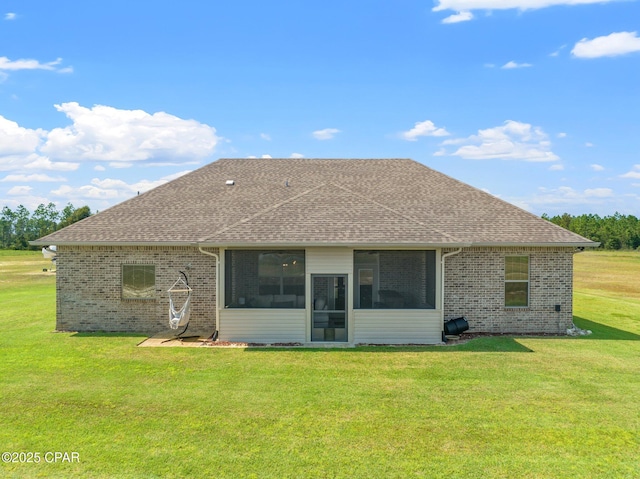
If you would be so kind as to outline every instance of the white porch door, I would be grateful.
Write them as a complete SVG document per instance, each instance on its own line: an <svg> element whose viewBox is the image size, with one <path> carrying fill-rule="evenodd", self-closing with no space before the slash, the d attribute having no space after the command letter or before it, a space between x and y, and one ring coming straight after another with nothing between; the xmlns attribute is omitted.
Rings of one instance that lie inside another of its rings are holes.
<svg viewBox="0 0 640 479"><path fill-rule="evenodd" d="M312 288L311 341L347 342L348 338L347 332L348 290L348 275L344 274L312 274Z"/></svg>

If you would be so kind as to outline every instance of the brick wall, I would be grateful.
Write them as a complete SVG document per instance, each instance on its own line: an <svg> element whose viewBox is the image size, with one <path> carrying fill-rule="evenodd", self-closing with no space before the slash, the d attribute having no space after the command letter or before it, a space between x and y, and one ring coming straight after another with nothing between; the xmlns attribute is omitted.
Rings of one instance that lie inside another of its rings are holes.
<svg viewBox="0 0 640 479"><path fill-rule="evenodd" d="M213 332L215 313L215 259L190 247L79 247L59 246L57 261L57 318L56 329L68 331L111 331L153 333L168 329L169 305L167 290L177 279L180 271L185 271L193 289L190 331ZM573 248L470 248L446 259L445 294L445 320L465 315L470 325L470 331L481 332L540 333L564 333L572 322L572 288ZM527 255L530 259L530 283L529 308L504 308L504 257L512 255ZM156 294L153 300L121 300L121 265L136 264L155 264L156 278ZM560 305L561 311L555 312L555 305Z"/></svg>
<svg viewBox="0 0 640 479"><path fill-rule="evenodd" d="M169 329L169 299L167 291L180 276L179 272L184 270L193 289L189 331L213 332L215 325L215 258L200 253L197 248L187 247L117 247L103 246L83 247L59 246L57 252L57 316L56 329L63 331L108 331L154 333ZM123 264L144 264L155 265L156 281L154 299L146 300L121 299L121 268Z"/></svg>
<svg viewBox="0 0 640 479"><path fill-rule="evenodd" d="M469 248L456 255L447 257L445 267L445 320L462 316L468 320L471 332L542 333L565 333L572 323L572 306L573 248L508 248ZM504 303L504 280L505 256L524 255L529 257L530 290L529 297L529 308L505 308ZM560 305L561 311L555 312L555 305Z"/></svg>

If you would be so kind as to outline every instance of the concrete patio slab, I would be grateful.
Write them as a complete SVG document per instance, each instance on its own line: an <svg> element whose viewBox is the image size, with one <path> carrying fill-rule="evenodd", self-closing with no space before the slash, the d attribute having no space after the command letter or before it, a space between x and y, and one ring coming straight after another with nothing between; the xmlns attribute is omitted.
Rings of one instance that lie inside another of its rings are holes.
<svg viewBox="0 0 640 479"><path fill-rule="evenodd" d="M206 343L209 342L210 333L185 333L183 338L177 338L174 330L168 330L156 334L146 339L137 345L140 347L201 347L206 346Z"/></svg>

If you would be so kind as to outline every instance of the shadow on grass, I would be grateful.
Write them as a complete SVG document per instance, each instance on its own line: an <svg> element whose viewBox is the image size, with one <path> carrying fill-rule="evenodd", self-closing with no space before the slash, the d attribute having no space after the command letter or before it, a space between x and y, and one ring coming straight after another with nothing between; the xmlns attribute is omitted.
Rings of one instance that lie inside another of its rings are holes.
<svg viewBox="0 0 640 479"><path fill-rule="evenodd" d="M579 328L584 329L591 330L593 334L586 336L581 336L580 339L593 340L619 340L640 341L640 335L599 323L588 320L580 317L574 316L574 322Z"/></svg>
<svg viewBox="0 0 640 479"><path fill-rule="evenodd" d="M463 344L447 346L442 349L463 352L519 352L517 353L533 352L533 350L520 343L517 338L500 336L501 337L481 337L472 339Z"/></svg>
<svg viewBox="0 0 640 479"><path fill-rule="evenodd" d="M250 347L243 350L246 352L269 352L282 351L283 349L315 353L319 352L337 354L343 353L364 352L373 352L386 353L393 352L404 353L409 352L432 353L467 352L488 352L521 353L532 352L534 351L518 342L517 338L505 336L498 337L485 337L475 338L463 343L457 344L450 343L446 345L401 345L396 346L388 345L360 345L354 348L344 348L340 347L332 348L283 348L261 347Z"/></svg>

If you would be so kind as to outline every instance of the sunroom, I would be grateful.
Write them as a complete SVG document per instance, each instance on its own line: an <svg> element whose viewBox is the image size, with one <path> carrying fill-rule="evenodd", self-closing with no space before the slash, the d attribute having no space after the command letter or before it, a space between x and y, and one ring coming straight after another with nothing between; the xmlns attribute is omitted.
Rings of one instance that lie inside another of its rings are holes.
<svg viewBox="0 0 640 479"><path fill-rule="evenodd" d="M222 269L221 294L219 334L221 340L269 343L354 343L388 344L403 343L436 343L441 340L442 318L439 306L440 289L439 250L413 250L359 249L332 247L328 248L255 249L228 249L221 255Z"/></svg>

